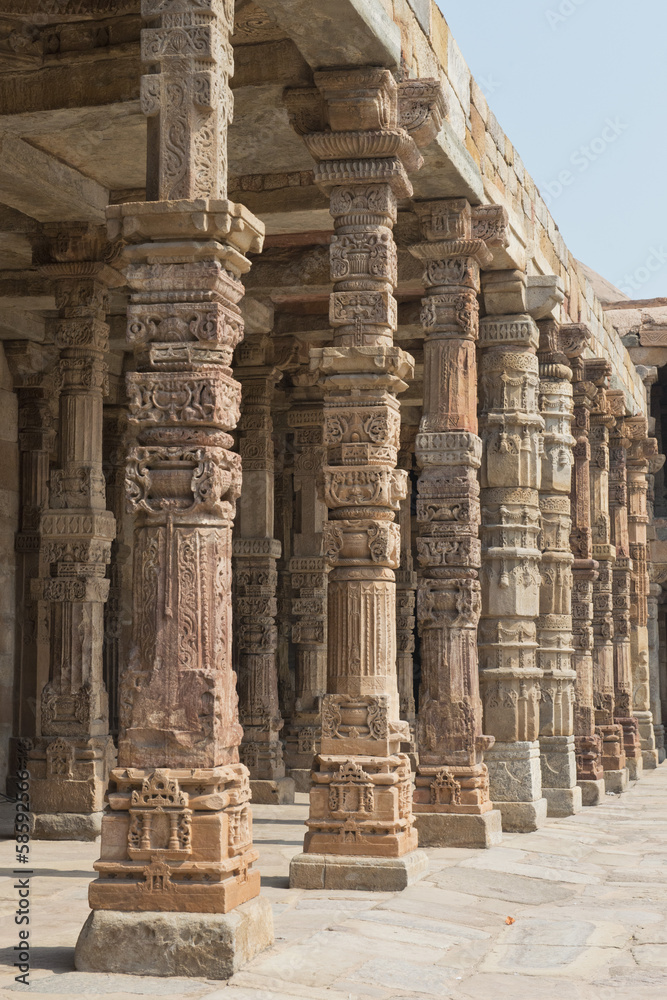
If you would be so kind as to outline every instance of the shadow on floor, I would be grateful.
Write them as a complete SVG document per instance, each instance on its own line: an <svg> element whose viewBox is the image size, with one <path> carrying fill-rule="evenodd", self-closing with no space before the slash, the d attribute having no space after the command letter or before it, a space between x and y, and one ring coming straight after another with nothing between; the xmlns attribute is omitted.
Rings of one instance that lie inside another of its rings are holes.
<svg viewBox="0 0 667 1000"><path fill-rule="evenodd" d="M261 875L261 887L270 887L280 889L289 889L289 877L285 876L271 876Z"/></svg>
<svg viewBox="0 0 667 1000"><path fill-rule="evenodd" d="M41 947L30 945L30 964L31 970L52 970L55 974L75 971L74 960L74 947ZM16 953L11 945L10 947L0 949L0 963L7 965L11 968L16 960ZM18 928L16 928L16 943L18 943Z"/></svg>

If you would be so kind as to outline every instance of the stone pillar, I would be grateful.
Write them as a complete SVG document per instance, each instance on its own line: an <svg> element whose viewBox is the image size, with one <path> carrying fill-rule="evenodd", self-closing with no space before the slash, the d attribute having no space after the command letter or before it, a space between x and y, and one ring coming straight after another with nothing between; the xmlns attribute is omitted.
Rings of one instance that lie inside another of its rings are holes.
<svg viewBox="0 0 667 1000"><path fill-rule="evenodd" d="M397 613L397 671L400 719L409 722L410 738L401 744L401 750L410 756L412 770L416 771L417 759L416 710L414 692L415 612L416 603L417 575L414 568L412 526L412 506L413 502L411 477L414 459L416 427L401 424L400 448L397 461L398 467L408 472L408 487L406 497L401 501L397 520L400 528L400 563L396 573Z"/></svg>
<svg viewBox="0 0 667 1000"><path fill-rule="evenodd" d="M281 735L283 724L279 709L277 658L277 562L281 554L280 542L274 538L274 449L271 405L274 385L282 376L281 371L265 364L253 364L266 354L266 344L243 344L238 353L237 374L242 386L242 402L239 439L243 473L243 489L238 503L237 536L233 540L236 625L235 631L240 721L244 731L239 756L249 771L253 802L280 804L294 801L294 783L285 773Z"/></svg>
<svg viewBox="0 0 667 1000"><path fill-rule="evenodd" d="M58 452L58 467L50 473L49 508L41 514L40 572L32 585L32 597L47 604L50 621L50 658L48 680L40 693L37 735L30 757L31 802L35 820L35 838L91 840L99 834L109 770L116 759L112 740L109 735L107 694L103 679L103 619L109 584L105 577L116 521L107 509L102 464L103 395L107 378L106 355L108 344L108 287L123 283L120 274L106 263L112 255L104 230L84 223L44 225L42 242L34 248L35 260L54 285L58 317L51 322L54 343L59 350L58 377L60 386Z"/></svg>
<svg viewBox="0 0 667 1000"><path fill-rule="evenodd" d="M583 805L596 805L603 801L605 789L602 761L602 742L595 730L595 718L593 668L593 614L593 587L597 578L598 564L593 558L591 517L590 468L591 453L590 436L590 417L598 393L595 385L586 379L585 362L579 357L571 360L574 400L574 466L572 472L571 499L572 531L570 537L570 546L574 556L572 605L574 645L573 665L576 673L574 723L578 784L582 788Z"/></svg>
<svg viewBox="0 0 667 1000"><path fill-rule="evenodd" d="M322 543L324 526L327 519L327 507L318 493L317 485L326 457L323 441L323 417L321 401L310 401L294 407L288 415L288 424L294 431L294 489L296 513L293 546L294 555L290 561L293 624L291 636L295 651L295 710L286 739L286 752L291 775L299 792L310 792L310 771L314 755L319 753L321 734L321 705L327 686L327 566L323 556Z"/></svg>
<svg viewBox="0 0 667 1000"><path fill-rule="evenodd" d="M406 471L396 469L400 422L398 394L413 374L413 359L392 343L397 324L396 283L396 249L392 234L398 200L413 193L406 171L420 168L422 160L412 136L399 125L398 86L389 70L371 69L314 73L318 91L295 91L287 98L294 126L301 132L316 163L315 181L329 196L335 232L331 245L331 275L335 286L329 303L334 345L311 350L311 368L319 374L324 396L324 443L327 449L323 488L329 515L324 534L324 553L331 566L328 588L328 692L323 701L321 753L314 760L304 853L291 861L291 885L312 888L400 889L425 869L426 857L417 849L417 832L413 824L410 763L399 747L409 736L409 724L400 721L396 665L396 589L394 572L400 557L400 532L394 518L406 493Z"/></svg>
<svg viewBox="0 0 667 1000"><path fill-rule="evenodd" d="M416 208L425 242L410 247L413 255L423 262L426 296L422 301L422 325L424 329L424 408L415 447L419 472L417 508L419 527L417 550L422 571L419 584L417 617L421 640L421 683L419 701L419 753L414 806L421 845L485 847L501 842L502 817L489 798L489 777L483 754L495 740L483 735L477 643L477 628L481 609L478 470L481 463L482 443L478 435L476 341L479 333L478 304L481 265L489 264L492 256L483 235L495 246L506 243L506 218L502 209L473 210L463 199L417 203Z"/></svg>
<svg viewBox="0 0 667 1000"><path fill-rule="evenodd" d="M656 746L659 764L666 760L665 743L665 730L662 719L660 671L659 624L659 600L663 589L660 584L651 583L649 588L648 603L649 673L651 708Z"/></svg>
<svg viewBox="0 0 667 1000"><path fill-rule="evenodd" d="M504 831L536 830L546 819L547 802L542 794L539 737L539 710L542 674L536 659L540 592L539 503L541 436L545 424L539 412L538 328L526 311L526 275L518 271L486 273L483 285L487 317L480 323L480 388L482 455L481 475L482 531L482 614L479 631L479 653L485 730L495 737L495 745L484 755L489 770L491 799L502 813Z"/></svg>
<svg viewBox="0 0 667 1000"><path fill-rule="evenodd" d="M540 614L537 623L537 664L542 673L540 711L540 749L543 795L547 799L549 816L570 816L582 807L581 791L577 785L573 718L575 673L572 666L573 647L571 598L573 557L569 545L571 526L570 494L574 439L571 432L573 413L572 377L568 359L581 354L586 340L578 328L561 331L559 324L551 318L539 322L540 340L538 356L540 380L540 411L544 421L543 448L539 502L541 519L540 549L541 555Z"/></svg>
<svg viewBox="0 0 667 1000"><path fill-rule="evenodd" d="M611 433L610 446L609 500L611 524L611 538L616 556L613 571L613 645L614 667L614 722L621 726L623 735L623 753L625 757L625 775L623 771L622 760L618 760L621 773L614 779L610 772L604 771L608 791L624 792L629 776L636 780L642 767L641 745L639 739L637 721L632 715L632 676L630 626L630 596L632 563L630 556L628 520L627 453L630 443L624 421L626 414L625 396L622 390L607 391L607 398L615 417L615 425Z"/></svg>
<svg viewBox="0 0 667 1000"><path fill-rule="evenodd" d="M40 574L41 516L48 508L49 463L55 436L55 413L58 395L53 369L58 350L26 341L12 341L4 345L8 365L12 375L18 399L18 444L20 459L19 481L20 485L19 530L15 537L16 556L17 600L16 693L14 709L14 735L10 744L10 762L16 762L19 741L33 740L37 733L37 709L39 693L49 678L48 606L32 597L30 582ZM15 768L10 765L10 779Z"/></svg>
<svg viewBox="0 0 667 1000"><path fill-rule="evenodd" d="M647 535L648 515L648 474L662 464L658 455L656 439L648 436L648 424L645 416L630 417L625 423L630 441L627 462L628 492L628 522L630 557L632 562L630 600L630 638L633 694L632 714L637 721L641 743L643 764L644 768L656 768L658 761L651 708L649 664L648 611L648 596L649 588Z"/></svg>
<svg viewBox="0 0 667 1000"><path fill-rule="evenodd" d="M244 253L261 251L263 227L247 210L226 200L226 129L233 107L228 82L232 67L233 2L226 0L143 1L142 59L150 71L141 80L142 107L149 119L147 201L109 207L108 232L125 240L125 276L131 291L127 329L136 367L127 377L131 428L136 436L127 458L127 497L135 518L133 589L133 646L121 678L118 768L112 772L96 879L88 888L92 912L76 944L77 969L225 978L274 939L269 903L259 896L260 882L252 836L248 772L237 755L241 737L232 650L232 523L241 486L241 461L230 433L238 421L241 387L232 377L232 353L243 335L241 275L250 268ZM181 155L174 156L174 137Z"/></svg>
<svg viewBox="0 0 667 1000"><path fill-rule="evenodd" d="M606 393L612 371L611 365L605 358L585 360L585 375L587 380L596 387L597 392L590 418L590 442L591 454L589 468L590 485L592 554L598 565L598 573L593 585L593 685L596 733L601 739L601 762L604 770L605 790L610 791L622 791L625 786L625 758L623 729L615 720L613 589L613 577L616 552L611 540L611 520L609 500L610 444L610 429L616 425Z"/></svg>

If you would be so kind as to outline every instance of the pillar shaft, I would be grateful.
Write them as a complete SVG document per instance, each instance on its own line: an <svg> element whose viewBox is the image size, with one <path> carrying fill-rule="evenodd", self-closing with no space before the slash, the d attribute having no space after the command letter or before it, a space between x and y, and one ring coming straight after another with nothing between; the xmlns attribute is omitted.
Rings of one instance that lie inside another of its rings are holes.
<svg viewBox="0 0 667 1000"><path fill-rule="evenodd" d="M294 124L317 163L315 181L329 195L335 233L331 245L331 275L335 286L329 303L333 345L311 350L311 369L318 372L324 395L324 444L328 452L322 483L329 516L324 532L324 554L331 566L328 584L328 692L323 700L321 753L315 758L305 853L399 857L416 849L417 836L412 817L409 761L399 747L409 734L407 723L400 723L396 663L396 570L400 553L400 532L394 518L406 493L407 472L396 469L400 427L398 396L413 373L413 359L393 344L398 309L393 294L397 279L397 256L392 234L398 198L412 194L405 168L418 169L422 161L414 142L399 125L398 88L389 70L367 69L314 74L318 92L295 92L287 98ZM310 131L319 114L323 131ZM302 115L306 101L311 101L309 115ZM292 868L294 879L305 861Z"/></svg>
<svg viewBox="0 0 667 1000"><path fill-rule="evenodd" d="M43 242L34 252L43 272L53 281L59 317L52 321L54 343L59 350L58 377L60 386L59 409L58 465L50 475L49 508L41 516L40 574L33 584L33 596L48 605L50 620L50 652L49 679L41 691L38 734L32 756L32 806L38 818L36 829L37 836L53 836L64 822L54 814L66 812L69 834L75 839L92 839L98 834L109 769L115 757L108 726L108 699L103 677L104 606L110 585L105 577L116 520L106 508L105 483L102 468L102 412L106 378L108 287L122 283L119 273L104 262L112 255L103 230L85 224L45 225Z"/></svg>
<svg viewBox="0 0 667 1000"><path fill-rule="evenodd" d="M327 507L318 494L318 479L326 458L323 442L323 415L321 402L312 401L294 407L288 415L289 426L294 429L294 489L296 513L293 547L294 554L290 562L293 625L291 634L295 652L295 710L286 741L287 758L291 768L301 770L310 769L314 755L319 752L321 736L321 703L327 689L327 583L328 567L323 556L323 532L327 517Z"/></svg>
<svg viewBox="0 0 667 1000"><path fill-rule="evenodd" d="M412 755L413 768L416 761L417 745L416 722L416 709L414 693L414 668L417 574L414 567L412 520L413 493L410 476L414 462L416 426L402 424L398 466L409 473L407 495L400 503L398 518L400 533L400 563L396 573L397 607L397 673L399 696L400 718L407 721L410 727L410 739L402 744L402 750Z"/></svg>
<svg viewBox="0 0 667 1000"><path fill-rule="evenodd" d="M484 814L492 810L484 752L494 740L483 735L478 663L477 630L481 608L479 570L481 565L479 485L477 477L483 446L478 434L476 342L479 334L478 305L481 265L488 264L492 256L481 230L493 245L504 245L506 220L501 209L491 218L485 208L482 216L461 199L417 204L424 242L410 248L413 255L423 262L426 296L422 301L422 324L424 331L424 409L416 444L416 459L420 470L417 505L418 532L417 549L421 572L418 593L417 617L421 640L421 683L419 703L419 757L414 804L416 813Z"/></svg>
<svg viewBox="0 0 667 1000"><path fill-rule="evenodd" d="M104 817L98 875L88 894L94 910L227 912L259 894L259 874L252 866L258 855L252 845L248 772L237 755L241 738L232 657L232 525L241 485L241 459L233 450L231 433L239 417L241 388L230 369L233 351L243 335L241 275L250 268L244 252L261 250L263 227L248 211L223 199L226 188L225 132L232 105L227 81L232 68L229 38L233 24L232 0L182 1L176 5L143 0L142 58L149 72L142 80L142 107L149 118L148 194L154 201L127 203L108 209L108 232L125 240L125 276L131 292L126 332L134 350L134 370L128 374L129 420L133 436L127 459L127 500L134 515L133 646L121 678L119 766L112 774L109 813ZM180 156L171 155L174 136L179 136Z"/></svg>
<svg viewBox="0 0 667 1000"><path fill-rule="evenodd" d="M526 311L526 277L521 272L492 272L484 276L484 294L488 316L480 323L480 381L482 456L481 474L482 532L482 615L479 632L479 649L485 730L497 740L486 756L490 776L492 801L502 810L504 829L534 829L544 818L547 807L542 792L538 736L540 729L539 712L542 672L537 661L536 624L539 614L541 552L539 548L540 520L539 502L541 437L545 422L539 412L538 328ZM510 307L514 314L501 314Z"/></svg>
<svg viewBox="0 0 667 1000"><path fill-rule="evenodd" d="M540 550L541 554L540 614L537 623L537 663L542 673L540 711L540 750L543 791L549 803L549 815L569 815L578 809L581 794L576 787L576 770L573 719L575 673L572 666L573 647L571 598L573 557L569 545L571 527L570 492L574 439L571 432L573 417L573 398L568 358L577 356L584 350L584 337L550 319L539 322L540 342L538 355L540 380L540 411L544 421L543 448L539 499L541 520Z"/></svg>

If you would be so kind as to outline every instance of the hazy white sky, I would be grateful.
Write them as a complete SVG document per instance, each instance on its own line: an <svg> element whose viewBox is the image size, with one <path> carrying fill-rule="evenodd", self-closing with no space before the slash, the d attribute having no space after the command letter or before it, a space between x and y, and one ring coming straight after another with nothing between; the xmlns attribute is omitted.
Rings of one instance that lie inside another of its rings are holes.
<svg viewBox="0 0 667 1000"><path fill-rule="evenodd" d="M498 119L537 184L572 253L634 298L667 297L667 199L664 192L667 162L667 0L437 0L471 70Z"/></svg>

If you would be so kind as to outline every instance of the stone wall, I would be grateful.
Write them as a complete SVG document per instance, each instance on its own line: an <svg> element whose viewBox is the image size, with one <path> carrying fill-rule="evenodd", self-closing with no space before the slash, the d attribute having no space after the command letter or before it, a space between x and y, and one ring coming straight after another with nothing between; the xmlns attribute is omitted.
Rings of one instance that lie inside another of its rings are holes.
<svg viewBox="0 0 667 1000"><path fill-rule="evenodd" d="M448 104L448 122L445 128L445 141L449 146L448 152L481 200L503 205L509 213L514 253L525 255L528 275L553 274L561 278L564 286L563 320L588 324L592 334L586 357L605 356L613 366L612 387L624 389L630 409L637 413L645 411L645 391L631 358L579 264L570 252L535 183L526 170L519 154L503 131L468 67L440 9L433 0L378 0L400 28L404 67L410 78L435 76L440 79Z"/></svg>

